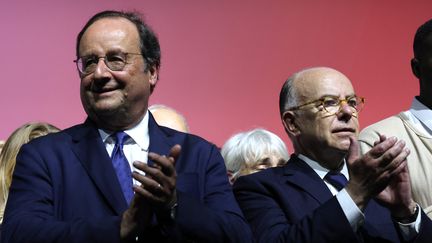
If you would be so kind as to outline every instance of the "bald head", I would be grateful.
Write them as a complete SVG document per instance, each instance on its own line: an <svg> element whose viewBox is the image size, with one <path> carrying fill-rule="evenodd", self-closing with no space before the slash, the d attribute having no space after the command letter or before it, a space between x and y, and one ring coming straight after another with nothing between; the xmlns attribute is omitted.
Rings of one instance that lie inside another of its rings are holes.
<svg viewBox="0 0 432 243"><path fill-rule="evenodd" d="M288 78L281 89L279 103L280 113L281 117L286 110L292 107L298 106L302 103L310 101L310 99L320 93L320 89L324 86L330 86L334 85L334 80L340 80L340 81L353 89L351 83L347 77L342 73L332 68L326 67L314 67L308 68L295 73Z"/></svg>
<svg viewBox="0 0 432 243"><path fill-rule="evenodd" d="M171 128L175 130L187 133L189 130L186 120L182 115L173 109L169 107L162 105L153 105L149 107L149 110L152 114L159 125Z"/></svg>
<svg viewBox="0 0 432 243"><path fill-rule="evenodd" d="M358 112L361 108L362 100L357 97L350 81L345 75L335 69L324 67L317 67L305 69L292 75L285 83L282 89L280 98L282 122L286 131L294 146L295 153L304 155L316 161L320 161L321 165L327 168L338 168L340 162L345 156L349 148L351 139L357 137L358 131ZM325 104L323 100L327 100Z"/></svg>

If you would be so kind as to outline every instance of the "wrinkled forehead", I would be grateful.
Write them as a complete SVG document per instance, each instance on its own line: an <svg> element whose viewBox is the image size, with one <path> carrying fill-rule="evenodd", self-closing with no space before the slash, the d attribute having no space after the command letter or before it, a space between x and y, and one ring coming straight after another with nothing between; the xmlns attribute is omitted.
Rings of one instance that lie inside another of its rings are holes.
<svg viewBox="0 0 432 243"><path fill-rule="evenodd" d="M296 88L297 96L301 101L308 101L318 99L324 96L336 96L344 98L355 94L354 89L349 79L343 74L336 70L328 68L315 68L306 70L299 73L297 77L294 81L294 87Z"/></svg>
<svg viewBox="0 0 432 243"><path fill-rule="evenodd" d="M111 48L116 49L127 49L131 48L139 50L139 36L138 31L135 25L130 21L124 18L120 17L108 17L97 20L89 26L82 36L79 47L79 51L81 55L86 54L82 52L90 51L87 49L98 49L100 48L106 50Z"/></svg>

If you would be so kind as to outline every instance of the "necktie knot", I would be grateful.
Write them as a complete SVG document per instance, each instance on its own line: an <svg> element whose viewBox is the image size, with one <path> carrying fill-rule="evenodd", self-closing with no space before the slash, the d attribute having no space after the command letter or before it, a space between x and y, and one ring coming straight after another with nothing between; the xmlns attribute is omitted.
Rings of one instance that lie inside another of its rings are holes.
<svg viewBox="0 0 432 243"><path fill-rule="evenodd" d="M346 185L348 182L345 176L339 172L337 171L329 171L324 178L327 181L332 185L339 191L343 189Z"/></svg>
<svg viewBox="0 0 432 243"><path fill-rule="evenodd" d="M129 137L129 135L122 131L121 131L114 133L114 136L116 140L116 145L118 145L122 150L123 148L123 146L125 142L126 142Z"/></svg>

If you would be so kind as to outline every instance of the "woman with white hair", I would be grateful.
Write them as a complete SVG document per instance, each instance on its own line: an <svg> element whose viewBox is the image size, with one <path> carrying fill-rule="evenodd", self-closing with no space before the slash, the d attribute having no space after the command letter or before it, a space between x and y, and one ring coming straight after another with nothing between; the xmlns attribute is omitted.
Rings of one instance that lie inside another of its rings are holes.
<svg viewBox="0 0 432 243"><path fill-rule="evenodd" d="M288 151L283 141L275 134L264 129L258 128L248 131L239 133L234 135L226 141L221 150L221 153L225 161L225 164L227 168L227 172L231 185L240 176L249 174L271 167L284 165L288 161L289 157Z"/></svg>

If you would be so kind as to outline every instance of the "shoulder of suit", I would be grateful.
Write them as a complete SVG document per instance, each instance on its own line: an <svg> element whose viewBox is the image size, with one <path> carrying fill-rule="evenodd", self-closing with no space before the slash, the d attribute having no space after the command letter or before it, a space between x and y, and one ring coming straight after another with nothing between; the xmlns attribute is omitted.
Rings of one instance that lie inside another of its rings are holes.
<svg viewBox="0 0 432 243"><path fill-rule="evenodd" d="M167 127L162 126L158 126L161 131L168 137L174 141L175 143L179 143L180 145L185 144L192 145L190 146L197 145L202 145L213 146L216 148L218 148L215 144L199 136L194 134L181 132Z"/></svg>

